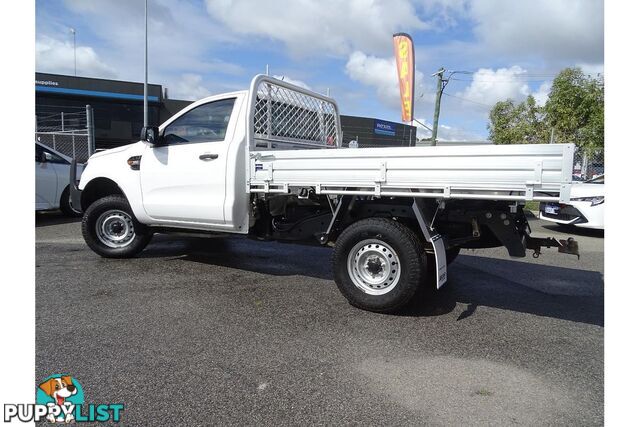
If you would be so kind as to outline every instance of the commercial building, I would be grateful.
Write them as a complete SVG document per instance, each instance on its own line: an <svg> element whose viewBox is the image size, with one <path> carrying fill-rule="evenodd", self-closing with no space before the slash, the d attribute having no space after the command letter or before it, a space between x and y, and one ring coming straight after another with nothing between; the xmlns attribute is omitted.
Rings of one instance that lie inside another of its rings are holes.
<svg viewBox="0 0 640 427"><path fill-rule="evenodd" d="M347 146L350 141L357 141L359 147L411 146L416 146L416 127L398 123L371 118L345 115L341 115L341 124L343 135L343 145Z"/></svg>
<svg viewBox="0 0 640 427"><path fill-rule="evenodd" d="M36 99L36 125L41 128L44 124L61 123L63 127L71 128L80 124L86 125L86 121L80 120L87 105L91 105L93 113L93 127L96 149L110 148L130 143L138 140L143 123L143 83L42 73L36 73L35 89ZM415 145L416 135L416 127L371 118L342 115L341 119L344 145L355 139L360 147L383 146L408 146ZM149 124L157 126L192 102L168 98L168 90L157 84L148 84Z"/></svg>
<svg viewBox="0 0 640 427"><path fill-rule="evenodd" d="M74 113L84 110L86 105L92 105L95 141L96 148L110 148L130 143L138 139L143 122L143 84L132 82L41 73L36 73L35 91L36 97L36 121L52 123L52 117L56 117L62 113L67 113L71 119ZM148 84L149 123L156 126L191 102L168 99L161 85ZM67 127L72 127L75 123L68 123Z"/></svg>

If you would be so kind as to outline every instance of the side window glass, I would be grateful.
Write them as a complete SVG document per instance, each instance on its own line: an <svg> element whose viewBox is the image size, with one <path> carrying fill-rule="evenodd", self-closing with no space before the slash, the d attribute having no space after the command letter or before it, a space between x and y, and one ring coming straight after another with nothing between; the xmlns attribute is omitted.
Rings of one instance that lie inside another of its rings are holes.
<svg viewBox="0 0 640 427"><path fill-rule="evenodd" d="M68 161L56 154L48 150L44 149L43 148L45 158L48 163L63 164L70 164Z"/></svg>
<svg viewBox="0 0 640 427"><path fill-rule="evenodd" d="M196 107L174 121L164 129L164 139L167 144L220 141L224 141L235 100L236 98L216 101Z"/></svg>

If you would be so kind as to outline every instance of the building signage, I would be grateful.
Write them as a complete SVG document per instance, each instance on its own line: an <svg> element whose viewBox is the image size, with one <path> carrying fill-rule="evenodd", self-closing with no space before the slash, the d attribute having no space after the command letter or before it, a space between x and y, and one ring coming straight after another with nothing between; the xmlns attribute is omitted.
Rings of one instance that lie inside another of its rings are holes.
<svg viewBox="0 0 640 427"><path fill-rule="evenodd" d="M38 86L57 86L60 84L56 81L46 80L36 80L35 83Z"/></svg>
<svg viewBox="0 0 640 427"><path fill-rule="evenodd" d="M379 135L392 136L396 136L396 125L390 122L375 120L374 123L374 133Z"/></svg>

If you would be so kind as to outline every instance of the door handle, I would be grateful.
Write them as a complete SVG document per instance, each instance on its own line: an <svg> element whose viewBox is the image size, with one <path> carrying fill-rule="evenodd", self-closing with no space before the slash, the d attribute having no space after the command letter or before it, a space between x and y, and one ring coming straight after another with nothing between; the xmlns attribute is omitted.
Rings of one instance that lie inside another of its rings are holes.
<svg viewBox="0 0 640 427"><path fill-rule="evenodd" d="M204 161L213 160L218 158L218 154L204 153L206 154L201 154L199 157L199 159Z"/></svg>

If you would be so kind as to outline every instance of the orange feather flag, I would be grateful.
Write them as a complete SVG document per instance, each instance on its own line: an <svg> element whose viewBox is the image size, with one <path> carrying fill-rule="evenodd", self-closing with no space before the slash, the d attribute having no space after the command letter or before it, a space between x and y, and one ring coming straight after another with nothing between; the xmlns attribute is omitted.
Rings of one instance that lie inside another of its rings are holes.
<svg viewBox="0 0 640 427"><path fill-rule="evenodd" d="M414 49L412 37L405 33L397 33L393 35L394 47L399 82L401 102L402 122L410 122L413 120L414 106L414 76L415 72L414 55Z"/></svg>

